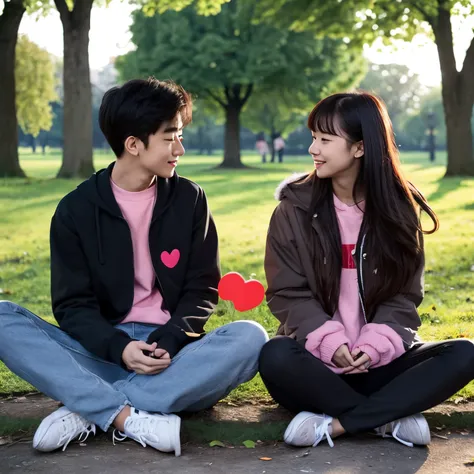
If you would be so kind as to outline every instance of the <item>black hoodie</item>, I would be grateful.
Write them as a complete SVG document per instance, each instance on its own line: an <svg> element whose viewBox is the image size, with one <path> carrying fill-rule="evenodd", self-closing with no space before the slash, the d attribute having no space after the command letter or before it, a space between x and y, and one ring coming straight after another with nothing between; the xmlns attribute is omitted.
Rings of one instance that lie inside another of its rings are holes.
<svg viewBox="0 0 474 474"><path fill-rule="evenodd" d="M110 182L114 162L109 167L96 173L61 200L52 219L50 236L51 256L51 288L53 313L61 328L94 354L106 360L122 365L122 351L132 339L124 332L115 328L131 310L134 296L133 248L130 229L114 197ZM149 231L149 247L156 278L155 283L164 298L163 309L170 311L171 319L151 334L147 342L156 342L173 357L182 347L204 333L204 326L218 301L217 286L220 278L217 234L204 192L197 184L176 175L170 179L157 179L157 196ZM162 252L169 252L179 249L180 259L174 268L165 267L161 259Z"/></svg>

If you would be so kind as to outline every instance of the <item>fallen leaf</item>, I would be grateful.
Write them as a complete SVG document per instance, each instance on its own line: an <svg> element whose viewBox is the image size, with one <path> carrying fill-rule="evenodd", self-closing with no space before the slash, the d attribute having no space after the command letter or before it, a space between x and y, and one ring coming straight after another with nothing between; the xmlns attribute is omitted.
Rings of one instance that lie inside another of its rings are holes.
<svg viewBox="0 0 474 474"><path fill-rule="evenodd" d="M307 451L300 455L297 455L296 458L299 458L308 456L310 453L309 449L308 451Z"/></svg>
<svg viewBox="0 0 474 474"><path fill-rule="evenodd" d="M243 445L247 448L255 448L256 445L254 441L250 440L247 440L243 442Z"/></svg>
<svg viewBox="0 0 474 474"><path fill-rule="evenodd" d="M444 440L448 440L448 437L440 435L436 433L432 433L432 437L433 436L437 438L443 439Z"/></svg>
<svg viewBox="0 0 474 474"><path fill-rule="evenodd" d="M215 447L216 446L221 447L225 447L224 443L218 440L214 440L209 443L210 448L211 447Z"/></svg>
<svg viewBox="0 0 474 474"><path fill-rule="evenodd" d="M0 437L0 446L8 444L11 442L11 438L9 437Z"/></svg>
<svg viewBox="0 0 474 474"><path fill-rule="evenodd" d="M270 461L273 459L270 457L260 457L259 459L263 461Z"/></svg>

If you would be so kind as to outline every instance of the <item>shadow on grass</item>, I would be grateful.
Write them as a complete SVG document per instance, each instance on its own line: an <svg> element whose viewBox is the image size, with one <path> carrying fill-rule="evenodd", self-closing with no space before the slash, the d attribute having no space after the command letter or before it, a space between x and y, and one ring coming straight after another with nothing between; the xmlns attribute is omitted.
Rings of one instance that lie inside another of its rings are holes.
<svg viewBox="0 0 474 474"><path fill-rule="evenodd" d="M34 209L38 214L47 209L51 209L51 217L53 213L56 206L61 198L54 197L54 198L49 199L36 202L24 201L20 204L16 206L9 208L8 213L0 220L0 224L18 223L18 216L14 214L18 213L20 214L24 211L28 212Z"/></svg>
<svg viewBox="0 0 474 474"><path fill-rule="evenodd" d="M467 178L459 177L450 177L448 178L443 178L438 181L438 188L432 193L427 197L428 202L433 201L439 200L446 197L450 193L456 190L461 187L465 187L464 182Z"/></svg>

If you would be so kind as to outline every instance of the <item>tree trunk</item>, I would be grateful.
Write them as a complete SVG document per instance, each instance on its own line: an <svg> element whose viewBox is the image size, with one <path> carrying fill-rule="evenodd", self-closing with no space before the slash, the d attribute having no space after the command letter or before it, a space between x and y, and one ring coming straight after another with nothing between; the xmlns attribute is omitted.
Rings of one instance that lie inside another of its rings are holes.
<svg viewBox="0 0 474 474"><path fill-rule="evenodd" d="M439 6L437 21L432 23L434 33L437 46L442 76L442 94L447 136L448 163L446 176L474 176L474 161L473 138L471 124L472 109L474 104L474 38L467 51L462 70L457 72L453 48L453 42L450 11Z"/></svg>
<svg viewBox="0 0 474 474"><path fill-rule="evenodd" d="M241 107L239 103L233 101L228 103L225 109L226 115L224 147L224 159L220 166L224 168L241 168L245 167L241 161L240 146L240 117Z"/></svg>
<svg viewBox="0 0 474 474"><path fill-rule="evenodd" d="M460 104L457 102L451 102L449 97L445 97L445 93L443 91L443 100L445 111L447 139L448 163L446 172L446 176L474 176L473 138L471 124L472 106L466 106L466 104Z"/></svg>
<svg viewBox="0 0 474 474"><path fill-rule="evenodd" d="M22 0L12 0L5 3L3 12L0 18L0 63L2 71L0 75L0 142L1 146L0 153L0 177L23 177L26 175L20 167L18 151L18 125L16 113L15 63L15 51L20 23L25 10Z"/></svg>
<svg viewBox="0 0 474 474"><path fill-rule="evenodd" d="M224 108L226 115L225 133L224 142L224 159L220 166L223 168L245 168L245 165L241 162L240 147L240 114L245 104L251 95L253 88L253 84L241 85L243 84L233 84L235 85L225 87L225 94L227 101L226 103L219 101L217 102ZM243 94L241 98L241 93Z"/></svg>
<svg viewBox="0 0 474 474"><path fill-rule="evenodd" d="M63 83L64 87L63 152L63 161L57 176L61 178L89 177L94 171L93 161L92 104L92 91L91 87L88 50L89 42L90 18L93 0L76 1L73 10L69 11L64 0L55 0L61 19L63 27L64 51L64 60Z"/></svg>
<svg viewBox="0 0 474 474"><path fill-rule="evenodd" d="M204 155L205 153L205 131L204 127L200 126L198 128L197 139L198 137L198 146L199 150L198 154L200 155Z"/></svg>
<svg viewBox="0 0 474 474"><path fill-rule="evenodd" d="M273 120L270 129L270 143L271 157L271 161L272 163L275 162L275 156L276 152L274 146L274 138L276 134L276 131L273 124Z"/></svg>

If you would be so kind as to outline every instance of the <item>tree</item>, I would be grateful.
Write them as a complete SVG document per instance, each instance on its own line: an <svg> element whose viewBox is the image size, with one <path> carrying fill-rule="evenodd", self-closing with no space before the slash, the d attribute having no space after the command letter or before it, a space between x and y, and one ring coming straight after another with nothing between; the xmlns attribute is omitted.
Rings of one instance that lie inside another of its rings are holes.
<svg viewBox="0 0 474 474"><path fill-rule="evenodd" d="M224 159L221 166L232 168L242 167L239 138L241 113L254 92L258 94L287 90L297 96L301 90L320 91L321 87L318 77L322 74L326 77L340 69L336 64L337 60L343 61L347 69L353 72L355 63L346 45L339 41L316 42L312 34L291 32L284 28L279 28L269 25L256 25L252 22L255 7L253 2L235 0L223 6L219 15L210 17L199 16L191 7L179 12L169 12L149 18L139 12L135 14L132 28L132 39L137 49L117 59L117 67L123 79L139 76L143 77L154 75L161 79L172 78L205 101L213 102L223 109L225 118ZM319 87L309 87L313 82Z"/></svg>
<svg viewBox="0 0 474 474"><path fill-rule="evenodd" d="M37 137L41 130L48 131L52 124L52 111L51 102L57 99L55 88L54 66L49 54L25 36L19 36L16 48L16 66L15 70L16 90L16 109L18 122L24 133Z"/></svg>
<svg viewBox="0 0 474 474"><path fill-rule="evenodd" d="M136 4L142 7L145 13L150 16L157 13L162 14L170 10L180 11L194 4L195 11L200 15L208 16L211 15L217 15L221 10L221 6L226 3L232 0L131 0Z"/></svg>
<svg viewBox="0 0 474 474"><path fill-rule="evenodd" d="M442 77L442 94L447 133L448 163L446 175L474 176L474 160L471 119L474 102L474 37L468 47L462 69L457 72L453 46L452 15L460 15L467 17L474 14L474 3L470 0L405 0L401 1L385 0L345 0L341 2L323 2L319 0L262 0L258 2L261 19L293 24L293 28L314 30L321 34L345 37L360 44L372 42L376 37L381 37L388 41L392 38L399 38L409 41L416 32L431 30L437 47Z"/></svg>
<svg viewBox="0 0 474 474"><path fill-rule="evenodd" d="M317 63L306 69L305 74L300 74L297 79L298 87L264 87L253 94L243 114L243 123L256 133L265 132L272 139L277 132L284 136L298 128L304 122L315 103L329 94L349 88L357 84L365 71L365 61L354 61L352 55L344 48L334 48L334 43L329 40L315 40L311 38L315 54L320 60L331 55L330 68ZM271 139L270 146L273 158L274 154L273 141Z"/></svg>
<svg viewBox="0 0 474 474"><path fill-rule="evenodd" d="M0 17L0 63L2 66L2 72L0 75L0 124L0 143L1 147L0 156L0 176L14 176L21 177L26 176L20 166L18 152L18 123L16 118L15 89L15 52L20 22L26 9L22 0L9 0L4 5L3 12Z"/></svg>
<svg viewBox="0 0 474 474"><path fill-rule="evenodd" d="M411 72L406 65L392 64L371 64L366 75L360 83L358 88L373 92L383 99L387 107L392 122L396 123L401 116L406 113L411 114L415 113L419 110L421 98L428 90L419 82L419 76Z"/></svg>
<svg viewBox="0 0 474 474"><path fill-rule="evenodd" d="M91 87L88 49L91 11L95 0L53 0L59 13L63 27L64 49L64 141L62 165L58 173L58 177L66 178L81 177L87 177L94 171L93 162L92 92ZM228 0L137 0L133 2L147 10L165 10L171 8L180 8L195 3L198 10L203 13L210 14L217 12L221 3ZM111 0L100 0L98 3L107 5Z"/></svg>
<svg viewBox="0 0 474 474"><path fill-rule="evenodd" d="M88 54L90 22L91 11L94 0L83 0L70 2L66 0L53 0L59 13L63 28L64 54L63 77L64 99L64 140L62 164L57 176L62 178L87 177L94 173L92 147L92 92L90 78L89 58Z"/></svg>

